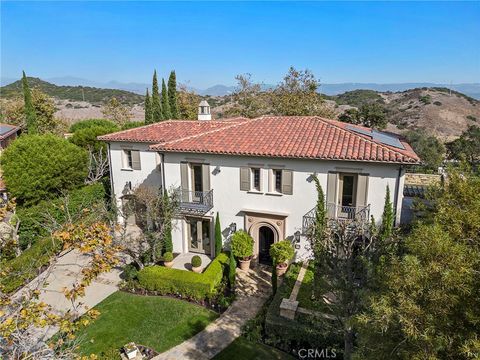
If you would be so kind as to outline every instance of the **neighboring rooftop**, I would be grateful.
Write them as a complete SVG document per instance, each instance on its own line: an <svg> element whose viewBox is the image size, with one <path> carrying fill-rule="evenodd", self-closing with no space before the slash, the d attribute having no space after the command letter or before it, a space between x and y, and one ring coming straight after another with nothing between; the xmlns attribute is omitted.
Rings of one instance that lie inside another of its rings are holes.
<svg viewBox="0 0 480 360"><path fill-rule="evenodd" d="M419 163L419 158L408 144L395 134L379 133L383 136L372 136L367 128L314 116L265 116L254 119L239 118L235 119L212 121L170 121L129 130L100 137L101 140L112 141L133 141L154 143L149 147L155 151L170 152L204 153L272 157L341 160L405 163Z"/></svg>
<svg viewBox="0 0 480 360"><path fill-rule="evenodd" d="M8 124L0 123L0 140L7 138L20 130L20 128L16 126Z"/></svg>

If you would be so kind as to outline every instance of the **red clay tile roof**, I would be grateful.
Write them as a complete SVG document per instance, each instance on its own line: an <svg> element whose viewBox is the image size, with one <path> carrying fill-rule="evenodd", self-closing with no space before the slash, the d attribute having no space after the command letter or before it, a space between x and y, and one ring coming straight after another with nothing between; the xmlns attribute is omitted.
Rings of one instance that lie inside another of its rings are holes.
<svg viewBox="0 0 480 360"><path fill-rule="evenodd" d="M266 116L250 120L244 119L237 121L211 121L183 122L171 121L169 127L163 127L161 122L152 132L152 125L135 129L135 137L130 136L131 140L157 143L149 147L153 150L163 152L205 153L272 157L318 159L408 163L419 163L419 158L408 144L400 139L404 149L382 143L366 135L360 134L351 129L352 125L333 120L313 116L305 117L285 117ZM128 131L102 136L103 140L112 141L129 137L124 135L117 136ZM361 129L367 129L359 126L352 126ZM203 125L211 122L211 126ZM158 131L156 135L151 134Z"/></svg>
<svg viewBox="0 0 480 360"><path fill-rule="evenodd" d="M187 136L196 135L213 130L229 126L235 123L247 120L247 119L238 117L224 120L199 121L183 120L170 120L135 128L101 136L98 137L99 140L110 141L124 141L135 142L156 143L165 142L187 137Z"/></svg>

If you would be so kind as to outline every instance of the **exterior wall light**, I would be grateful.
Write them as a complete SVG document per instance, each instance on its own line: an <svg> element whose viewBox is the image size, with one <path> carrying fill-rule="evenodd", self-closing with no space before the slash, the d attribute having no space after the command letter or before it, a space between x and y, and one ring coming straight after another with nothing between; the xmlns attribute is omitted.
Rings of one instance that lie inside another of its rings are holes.
<svg viewBox="0 0 480 360"><path fill-rule="evenodd" d="M300 231L297 230L294 234L294 239L296 243L299 243L300 241L301 235Z"/></svg>
<svg viewBox="0 0 480 360"><path fill-rule="evenodd" d="M230 227L230 231L233 233L236 232L237 226L237 224L235 223L231 223L229 227Z"/></svg>

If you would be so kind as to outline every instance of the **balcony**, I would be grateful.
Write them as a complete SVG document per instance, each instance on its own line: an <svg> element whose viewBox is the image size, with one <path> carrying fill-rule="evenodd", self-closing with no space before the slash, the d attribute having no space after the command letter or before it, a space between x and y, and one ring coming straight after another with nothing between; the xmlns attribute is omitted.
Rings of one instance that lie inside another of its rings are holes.
<svg viewBox="0 0 480 360"><path fill-rule="evenodd" d="M213 206L213 189L208 191L191 191L179 190L179 197L180 201L179 208L180 213L186 215L203 215L209 211Z"/></svg>
<svg viewBox="0 0 480 360"><path fill-rule="evenodd" d="M356 207L348 206L343 206L336 204L332 203L328 203L326 206L328 220L335 220L343 222L350 222L354 221L365 222L369 221L370 213L370 205ZM315 207L303 216L302 227L302 233L307 234L309 229L315 224L316 211Z"/></svg>

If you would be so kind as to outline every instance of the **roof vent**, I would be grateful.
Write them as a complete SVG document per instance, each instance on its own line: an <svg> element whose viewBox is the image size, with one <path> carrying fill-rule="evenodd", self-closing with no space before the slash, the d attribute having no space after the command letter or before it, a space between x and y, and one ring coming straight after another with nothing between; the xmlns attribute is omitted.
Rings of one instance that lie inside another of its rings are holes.
<svg viewBox="0 0 480 360"><path fill-rule="evenodd" d="M359 128L351 125L347 125L346 128L347 129L357 133L371 137L374 141L390 146L401 149L405 149L404 145L400 142L399 138L393 135L382 132L376 130Z"/></svg>

